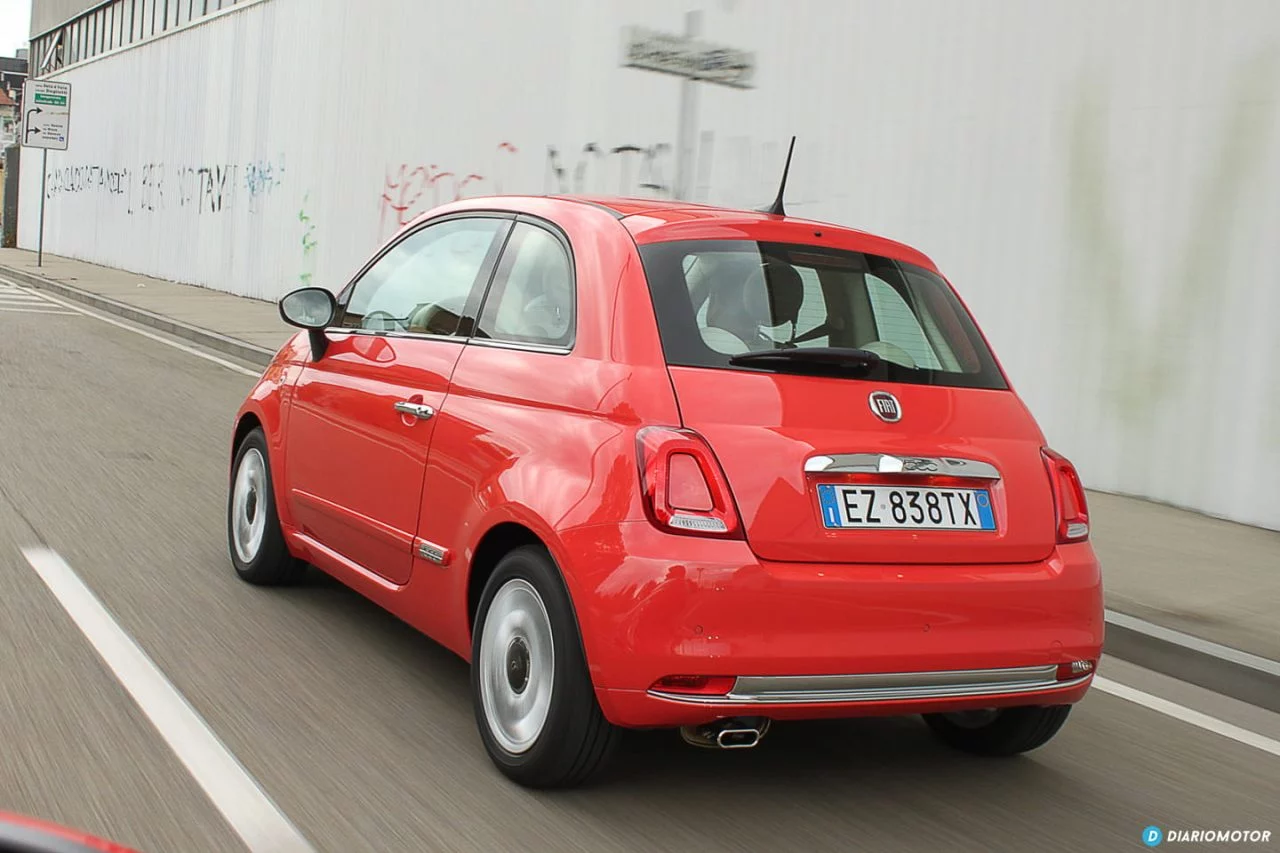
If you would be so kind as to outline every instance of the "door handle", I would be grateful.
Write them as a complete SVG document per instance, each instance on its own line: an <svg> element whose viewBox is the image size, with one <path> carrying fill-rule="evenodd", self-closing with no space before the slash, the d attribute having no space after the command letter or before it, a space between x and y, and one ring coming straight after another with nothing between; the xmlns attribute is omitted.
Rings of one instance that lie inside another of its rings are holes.
<svg viewBox="0 0 1280 853"><path fill-rule="evenodd" d="M434 416L435 410L430 406L425 404L406 401L399 401L394 404L395 410L402 414L411 416L421 420L425 420Z"/></svg>

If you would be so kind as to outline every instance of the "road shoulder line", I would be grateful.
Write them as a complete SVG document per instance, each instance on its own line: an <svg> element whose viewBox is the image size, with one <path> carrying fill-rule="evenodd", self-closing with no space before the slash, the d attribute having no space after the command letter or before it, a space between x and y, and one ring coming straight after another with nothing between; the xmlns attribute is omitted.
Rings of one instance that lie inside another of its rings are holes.
<svg viewBox="0 0 1280 853"><path fill-rule="evenodd" d="M23 548L24 557L107 666L251 853L315 853L314 849L182 695L118 623L74 571L56 552L44 547Z"/></svg>

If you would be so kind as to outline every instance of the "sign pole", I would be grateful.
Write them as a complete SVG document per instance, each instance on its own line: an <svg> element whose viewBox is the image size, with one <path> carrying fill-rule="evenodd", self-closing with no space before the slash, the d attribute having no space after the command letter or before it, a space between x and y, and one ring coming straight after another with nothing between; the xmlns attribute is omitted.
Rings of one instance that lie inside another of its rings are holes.
<svg viewBox="0 0 1280 853"><path fill-rule="evenodd" d="M693 193L695 179L696 141L698 130L700 83L709 83L740 89L751 89L756 64L754 53L726 46L704 42L699 39L703 22L703 11L688 11L685 16L684 35L663 33L636 26L623 27L622 66L682 76L675 156L676 160L676 176L672 192L675 198L689 200Z"/></svg>
<svg viewBox="0 0 1280 853"><path fill-rule="evenodd" d="M42 174L40 208L38 243L38 253L37 266L42 268L43 252L43 241L45 214L45 204L47 173L47 166L48 148L42 149Z"/></svg>
<svg viewBox="0 0 1280 853"><path fill-rule="evenodd" d="M677 153L675 190L674 198L688 201L692 194L691 189L692 177L694 173L693 161L695 156L695 140L698 121L698 82L695 76L685 77L681 84L680 107L677 134ZM685 17L685 38L691 40L701 35L702 23L702 11L689 11Z"/></svg>
<svg viewBox="0 0 1280 853"><path fill-rule="evenodd" d="M23 118L23 147L42 148L42 167L37 255L37 267L43 267L43 247L46 210L48 149L66 151L68 147L71 84L56 81L28 79L24 84L23 105L28 108Z"/></svg>

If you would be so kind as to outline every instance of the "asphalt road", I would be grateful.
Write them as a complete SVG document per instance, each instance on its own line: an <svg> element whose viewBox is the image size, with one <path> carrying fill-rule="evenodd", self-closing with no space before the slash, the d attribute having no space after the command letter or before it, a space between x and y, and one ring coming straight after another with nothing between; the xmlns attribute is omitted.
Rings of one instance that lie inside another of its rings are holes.
<svg viewBox="0 0 1280 853"><path fill-rule="evenodd" d="M1095 689L1050 746L1017 760L985 761L954 754L935 744L917 719L778 726L757 750L723 753L694 750L667 732L631 736L609 775L595 788L555 794L528 793L507 783L489 764L476 734L462 661L318 573L300 589L260 590L239 583L229 567L224 541L227 447L232 416L251 378L104 322L79 315L13 313L0 339L0 807L68 823L150 852L244 851L241 842L23 556L21 548L44 544L61 555L318 851L577 851L1138 850L1143 826L1269 829L1280 847L1280 757ZM1280 738L1276 716L1108 660L1102 674Z"/></svg>

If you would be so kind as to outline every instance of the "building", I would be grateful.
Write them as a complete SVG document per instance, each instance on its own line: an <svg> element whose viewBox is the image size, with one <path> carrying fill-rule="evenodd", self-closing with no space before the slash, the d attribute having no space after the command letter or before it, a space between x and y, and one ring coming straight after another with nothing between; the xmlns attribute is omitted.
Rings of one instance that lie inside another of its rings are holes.
<svg viewBox="0 0 1280 853"><path fill-rule="evenodd" d="M0 57L0 147L11 144L16 138L18 124L21 120L21 102L24 84L27 77L27 49L19 49L15 57Z"/></svg>
<svg viewBox="0 0 1280 853"><path fill-rule="evenodd" d="M0 88L0 147L11 145L17 138L17 130L21 115L19 104L4 88Z"/></svg>
<svg viewBox="0 0 1280 853"><path fill-rule="evenodd" d="M14 57L0 57L0 88L10 95L15 101L20 101L22 89L28 74L28 49L19 49Z"/></svg>
<svg viewBox="0 0 1280 853"><path fill-rule="evenodd" d="M932 256L963 292L1052 444L1078 461L1088 483L1280 529L1280 495L1267 473L1280 467L1280 257L1272 247L1280 218L1280 5L1270 0L1016 0L855 3L832 0L577 0L456 3L445 0L107 0L35 0L33 72L73 83L70 150L50 153L45 250L264 299L274 299L303 280L339 289L370 250L419 212L462 194L577 191L673 195L733 205L760 205L773 196L789 136L799 136L787 205L790 212L862 227L910 242ZM691 8L701 9L703 39L755 56L747 88L697 83L696 124L681 126L681 79L623 64L623 31L632 26L679 34ZM35 245L37 204L22 203L19 243ZM39 170L23 168L23 198L39 193Z"/></svg>

